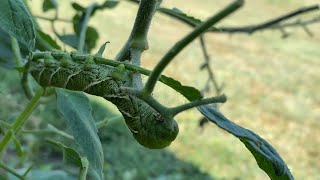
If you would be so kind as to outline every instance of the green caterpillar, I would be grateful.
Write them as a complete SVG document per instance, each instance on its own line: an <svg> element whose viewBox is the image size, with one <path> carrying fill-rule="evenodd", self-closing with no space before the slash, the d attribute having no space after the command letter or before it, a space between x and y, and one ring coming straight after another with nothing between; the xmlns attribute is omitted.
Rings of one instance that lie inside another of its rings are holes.
<svg viewBox="0 0 320 180"><path fill-rule="evenodd" d="M143 101L134 96L130 95L119 87L128 87L132 86L132 72L125 69L124 65L120 65L116 68L111 66L100 64L95 64L92 60L91 63L87 61L78 62L72 60L71 56L53 59L51 55L49 58L33 60L29 61L29 71L36 81L43 87L57 87L77 91L83 91L89 94L100 96L116 105L123 116L128 127L137 141L142 145L148 148L155 149L159 149L167 147L175 140L179 130L178 125L174 119L166 119L159 113Z"/></svg>

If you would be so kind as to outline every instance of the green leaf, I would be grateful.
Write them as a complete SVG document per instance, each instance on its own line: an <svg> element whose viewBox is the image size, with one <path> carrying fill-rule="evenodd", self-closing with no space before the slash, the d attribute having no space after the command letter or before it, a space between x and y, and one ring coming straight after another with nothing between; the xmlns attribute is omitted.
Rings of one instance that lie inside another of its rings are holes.
<svg viewBox="0 0 320 180"><path fill-rule="evenodd" d="M62 37L63 40L62 41L66 40L66 42L67 44L73 46L71 47L77 48L79 41L79 36L82 28L85 15L85 13L80 14L82 15L78 14L74 15L73 20L74 21L73 25L74 31L76 35L76 39L75 37L72 37L72 40L70 35L67 35L67 40L66 37ZM96 29L91 26L88 26L86 32L85 47L85 51L90 52L96 45L99 35ZM72 43L76 40L78 41L76 43Z"/></svg>
<svg viewBox="0 0 320 180"><path fill-rule="evenodd" d="M64 43L74 48L77 48L79 40L78 36L74 34L58 35L57 33L57 37Z"/></svg>
<svg viewBox="0 0 320 180"><path fill-rule="evenodd" d="M256 161L260 168L266 172L271 179L278 180L292 180L294 179L289 169L278 153L276 151L269 143L253 132L238 125L227 119L224 115L217 111L214 107L207 105L198 107L198 109L206 118L219 127L225 130L240 139L253 155L255 157Z"/></svg>
<svg viewBox="0 0 320 180"><path fill-rule="evenodd" d="M14 59L14 55L11 49L11 44L10 35L7 34L7 33L0 29L0 66L5 68L10 69L14 68L16 65L16 63Z"/></svg>
<svg viewBox="0 0 320 180"><path fill-rule="evenodd" d="M111 9L112 8L116 7L118 5L119 1L111 0L106 0L105 2L99 5L96 5L93 10L91 14L91 16L93 16L97 10L103 10L107 8ZM72 6L76 11L84 13L86 10L86 8L79 4L75 2L74 3L73 1Z"/></svg>
<svg viewBox="0 0 320 180"><path fill-rule="evenodd" d="M31 16L27 10L22 0L0 0L0 28L1 28L6 32L12 36L13 36L19 41L26 45L31 52L34 48L35 44L35 39L36 35L34 27Z"/></svg>
<svg viewBox="0 0 320 180"><path fill-rule="evenodd" d="M200 91L193 87L187 86L182 85L180 82L170 77L169 77L162 75L159 80L163 83L167 85L175 90L184 96L189 100L191 101L193 100L197 100L202 98Z"/></svg>
<svg viewBox="0 0 320 180"><path fill-rule="evenodd" d="M12 69L16 67L17 66L16 62L14 58L14 55L11 48L11 42L10 35L2 30L0 28L0 66L8 69ZM22 56L23 57L25 57L29 52L26 48L26 47L19 43Z"/></svg>
<svg viewBox="0 0 320 180"><path fill-rule="evenodd" d="M85 51L90 52L96 45L97 41L99 37L97 30L92 27L89 26L87 29L86 34L85 47ZM79 36L75 34L58 35L57 33L58 38L63 42L68 45L76 49L78 45L79 41Z"/></svg>
<svg viewBox="0 0 320 180"><path fill-rule="evenodd" d="M78 11L83 12L87 9L85 8L79 4L75 2L74 2L71 4L74 9Z"/></svg>
<svg viewBox="0 0 320 180"><path fill-rule="evenodd" d="M111 0L107 0L101 5L97 7L100 9L109 8L113 8L117 6L119 2L120 1Z"/></svg>
<svg viewBox="0 0 320 180"><path fill-rule="evenodd" d="M44 0L42 8L43 12L47 12L49 10L53 9L57 9L58 5L57 1L55 0Z"/></svg>
<svg viewBox="0 0 320 180"><path fill-rule="evenodd" d="M70 91L62 89L56 89L57 97L57 103L58 109L63 115L65 119L66 123L68 127L71 131L74 137L75 141L80 147L82 152L87 158L90 164L97 174L103 179L103 175L102 171L103 167L103 155L102 146L99 138L97 134L97 130L95 126L95 122L93 118L91 113L92 109L88 98L82 92L78 92Z"/></svg>
<svg viewBox="0 0 320 180"><path fill-rule="evenodd" d="M70 147L66 146L63 144L59 142L55 141L51 139L47 139L46 141L51 144L56 146L62 149L63 153L63 160L65 163L75 165L81 168L83 168L87 165L82 162L82 158L79 153L74 149Z"/></svg>
<svg viewBox="0 0 320 180"><path fill-rule="evenodd" d="M42 46L40 45L44 43L45 43L49 46L55 49L60 50L61 50L61 48L54 39L53 39L47 34L46 34L43 32L39 30L37 30L37 33L38 39L41 39L42 43L38 43L37 41L36 45L37 49L43 51L47 50L47 48Z"/></svg>
<svg viewBox="0 0 320 180"><path fill-rule="evenodd" d="M99 35L96 29L90 26L88 26L86 33L85 45L85 49L88 53L89 52L96 46L97 41L99 37Z"/></svg>

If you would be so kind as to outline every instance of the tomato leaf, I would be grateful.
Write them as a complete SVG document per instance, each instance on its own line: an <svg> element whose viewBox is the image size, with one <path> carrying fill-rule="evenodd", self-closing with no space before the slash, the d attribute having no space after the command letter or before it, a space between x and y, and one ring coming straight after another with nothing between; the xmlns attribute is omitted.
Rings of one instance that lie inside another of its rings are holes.
<svg viewBox="0 0 320 180"><path fill-rule="evenodd" d="M99 175L100 179L103 179L103 172L102 174L103 166L103 152L101 143L99 138L97 134L97 130L95 126L95 122L93 118L91 113L92 109L89 100L86 95L82 92L78 92L61 89L56 89L57 97L57 103L58 109L63 115L65 120L68 127L71 131L74 137L75 141L79 146L82 152L87 158L94 171Z"/></svg>
<svg viewBox="0 0 320 180"><path fill-rule="evenodd" d="M253 132L238 125L228 119L222 114L213 107L208 105L198 107L198 109L206 118L219 127L225 130L240 139L241 142L243 142L247 149L251 152L260 168L266 172L271 179L284 180L292 180L294 179L289 169L285 163L277 152L269 143L259 136Z"/></svg>
<svg viewBox="0 0 320 180"><path fill-rule="evenodd" d="M0 28L1 28L6 32L12 36L13 36L19 41L26 45L30 51L34 50L36 34L34 26L32 20L32 18L25 6L22 0L1 0L0 3Z"/></svg>

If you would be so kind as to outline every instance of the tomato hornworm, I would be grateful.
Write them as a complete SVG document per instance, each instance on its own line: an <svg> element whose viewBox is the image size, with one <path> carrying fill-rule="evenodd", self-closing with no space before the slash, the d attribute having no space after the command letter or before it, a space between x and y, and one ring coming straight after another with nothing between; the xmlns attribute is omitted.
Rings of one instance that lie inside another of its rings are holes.
<svg viewBox="0 0 320 180"><path fill-rule="evenodd" d="M94 95L102 97L116 105L123 116L128 127L137 141L142 145L148 148L155 149L165 148L170 145L172 141L174 141L179 131L178 125L175 120L166 118L145 102L134 96L127 93L122 87L132 87L132 76L133 72L125 69L125 66L122 64L116 67L103 64L96 64L93 60L94 56L90 56L84 61L76 61L72 59L72 54L66 54L61 57L53 57L49 52L45 57L39 58L31 58L29 62L29 71L36 81L43 87L57 87L77 91L82 91Z"/></svg>

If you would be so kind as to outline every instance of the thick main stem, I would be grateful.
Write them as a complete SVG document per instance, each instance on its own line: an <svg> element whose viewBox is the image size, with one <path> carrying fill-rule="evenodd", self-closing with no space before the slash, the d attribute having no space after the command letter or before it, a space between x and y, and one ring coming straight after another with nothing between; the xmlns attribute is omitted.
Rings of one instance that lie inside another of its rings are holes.
<svg viewBox="0 0 320 180"><path fill-rule="evenodd" d="M128 40L117 56L116 59L118 61L124 61L130 59L130 50L133 48L138 49L142 52L148 49L148 45L147 36L151 22L157 6L158 2L158 0L141 0L135 21L135 22Z"/></svg>
<svg viewBox="0 0 320 180"><path fill-rule="evenodd" d="M191 33L186 36L172 47L169 52L168 51L165 55L157 65L150 76L147 82L143 91L144 94L147 95L151 94L154 88L156 83L160 76L162 72L165 68L177 54L196 38L203 33L213 25L232 13L243 5L243 0L236 0L221 11L204 22L194 29Z"/></svg>

